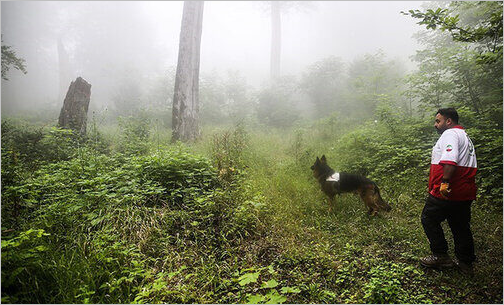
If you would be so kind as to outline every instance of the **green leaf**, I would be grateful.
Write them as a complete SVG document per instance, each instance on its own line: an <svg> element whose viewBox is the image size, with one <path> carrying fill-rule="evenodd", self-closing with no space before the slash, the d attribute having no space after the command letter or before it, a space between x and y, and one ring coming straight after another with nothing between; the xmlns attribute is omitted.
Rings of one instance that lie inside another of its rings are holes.
<svg viewBox="0 0 504 305"><path fill-rule="evenodd" d="M260 272L255 272L257 273L247 273L241 276L238 280L239 280L239 284L240 286L244 286L250 283L254 283L258 281L257 280L260 274Z"/></svg>
<svg viewBox="0 0 504 305"><path fill-rule="evenodd" d="M265 301L266 299L263 295L259 294L255 295L250 295L248 299L247 300L247 304L259 304L261 302Z"/></svg>
<svg viewBox="0 0 504 305"><path fill-rule="evenodd" d="M265 296L269 298L269 300L265 303L268 304L280 304L284 303L287 299L285 296L281 295L275 290L272 290Z"/></svg>
<svg viewBox="0 0 504 305"><path fill-rule="evenodd" d="M278 282L274 279L272 279L268 281L263 283L262 287L260 288L274 288L278 286Z"/></svg>
<svg viewBox="0 0 504 305"><path fill-rule="evenodd" d="M281 290L282 293L298 293L302 291L298 288L294 287L282 287Z"/></svg>
<svg viewBox="0 0 504 305"><path fill-rule="evenodd" d="M275 271L272 265L269 265L268 268L269 273L271 274L275 273Z"/></svg>
<svg viewBox="0 0 504 305"><path fill-rule="evenodd" d="M181 272L187 268L184 264L179 270L169 273L168 274L168 278L170 279L177 275Z"/></svg>

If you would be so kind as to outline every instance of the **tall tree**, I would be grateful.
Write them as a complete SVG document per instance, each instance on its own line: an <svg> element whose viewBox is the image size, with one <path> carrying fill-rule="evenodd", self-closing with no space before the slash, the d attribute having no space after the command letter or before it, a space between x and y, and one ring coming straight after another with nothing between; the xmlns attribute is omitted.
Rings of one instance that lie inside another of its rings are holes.
<svg viewBox="0 0 504 305"><path fill-rule="evenodd" d="M200 54L200 48L202 29L202 24L204 1L185 1L183 11L181 30L179 44L179 50L172 111L172 142L180 140L185 142L195 140L200 136L199 123L199 76Z"/></svg>
<svg viewBox="0 0 504 305"><path fill-rule="evenodd" d="M270 77L272 81L276 80L280 76L281 50L281 15L286 13L290 10L296 8L301 8L308 9L313 8L313 3L308 2L304 1L269 1L270 6L271 20L271 41L270 64Z"/></svg>

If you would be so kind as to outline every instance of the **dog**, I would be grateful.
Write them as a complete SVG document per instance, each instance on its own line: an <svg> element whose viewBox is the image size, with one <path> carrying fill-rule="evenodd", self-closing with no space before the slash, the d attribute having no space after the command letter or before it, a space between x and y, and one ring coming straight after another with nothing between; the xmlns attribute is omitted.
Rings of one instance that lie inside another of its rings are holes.
<svg viewBox="0 0 504 305"><path fill-rule="evenodd" d="M375 216L379 210L390 211L392 207L381 198L379 189L375 182L365 177L359 175L341 172L337 174L328 164L324 154L320 159L317 157L315 162L311 167L314 176L318 181L321 186L322 191L328 196L329 210L332 211L333 201L336 194L340 195L341 193L352 192L359 194L368 209L368 214Z"/></svg>

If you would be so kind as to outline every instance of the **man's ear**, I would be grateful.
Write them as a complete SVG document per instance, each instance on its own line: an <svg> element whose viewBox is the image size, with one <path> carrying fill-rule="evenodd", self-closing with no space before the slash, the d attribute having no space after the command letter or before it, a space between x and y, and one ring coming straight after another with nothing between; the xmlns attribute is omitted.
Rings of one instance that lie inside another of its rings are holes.
<svg viewBox="0 0 504 305"><path fill-rule="evenodd" d="M327 161L325 155L322 155L321 159L320 159L322 163L327 163Z"/></svg>
<svg viewBox="0 0 504 305"><path fill-rule="evenodd" d="M450 125L455 125L452 119L451 118L447 118L446 121L446 125L452 126Z"/></svg>

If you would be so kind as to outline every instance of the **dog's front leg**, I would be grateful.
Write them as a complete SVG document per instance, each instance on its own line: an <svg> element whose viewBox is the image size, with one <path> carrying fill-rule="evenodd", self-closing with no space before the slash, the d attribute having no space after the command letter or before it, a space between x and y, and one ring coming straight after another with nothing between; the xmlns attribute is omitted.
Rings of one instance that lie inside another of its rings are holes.
<svg viewBox="0 0 504 305"><path fill-rule="evenodd" d="M334 197L328 196L328 206L329 204L328 212L330 213L332 212L333 202Z"/></svg>

